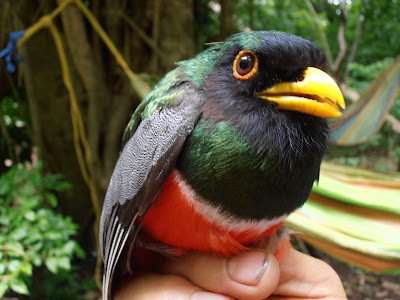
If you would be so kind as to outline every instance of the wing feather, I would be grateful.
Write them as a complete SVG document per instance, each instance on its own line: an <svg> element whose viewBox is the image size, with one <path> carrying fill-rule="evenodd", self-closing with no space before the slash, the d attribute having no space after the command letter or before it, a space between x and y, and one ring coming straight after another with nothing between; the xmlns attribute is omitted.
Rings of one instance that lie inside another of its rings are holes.
<svg viewBox="0 0 400 300"><path fill-rule="evenodd" d="M123 250L127 247L133 247L134 241L140 228L139 216L142 218L157 198L165 181L170 174L184 144L186 137L190 134L200 115L200 108L204 101L200 95L193 89L186 89L185 93L179 93L174 102L177 106L169 107L158 107L148 116L139 123L135 132L126 143L113 172L103 206L100 227L100 244L104 262L103 291L104 300L111 299L115 270Z"/></svg>

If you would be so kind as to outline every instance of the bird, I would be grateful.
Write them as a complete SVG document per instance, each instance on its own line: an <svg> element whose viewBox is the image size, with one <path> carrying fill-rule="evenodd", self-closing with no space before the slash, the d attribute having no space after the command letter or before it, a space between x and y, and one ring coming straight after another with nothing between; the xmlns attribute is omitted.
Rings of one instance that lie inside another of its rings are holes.
<svg viewBox="0 0 400 300"><path fill-rule="evenodd" d="M284 219L306 201L314 182L318 181L321 161L326 150L329 131L326 118L339 117L345 107L344 98L334 79L326 73L326 58L322 51L312 42L292 34L275 31L253 31L234 34L221 42L213 43L204 51L192 58L181 62L161 80L139 105L129 121L122 138L122 150L113 172L105 198L100 222L99 239L104 264L103 287L103 299L112 299L114 290L123 274L135 274L136 270L151 265L149 253L171 256L184 255L192 250L225 256L239 254L280 233Z"/></svg>

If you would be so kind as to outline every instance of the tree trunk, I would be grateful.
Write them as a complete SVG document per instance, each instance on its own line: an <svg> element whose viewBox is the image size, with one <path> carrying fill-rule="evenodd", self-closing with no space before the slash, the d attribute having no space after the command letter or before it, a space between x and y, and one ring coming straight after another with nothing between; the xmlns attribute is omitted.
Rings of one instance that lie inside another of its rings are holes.
<svg viewBox="0 0 400 300"><path fill-rule="evenodd" d="M231 0L220 0L221 7L220 20L220 40L222 40L236 32L235 25L233 17L233 1Z"/></svg>
<svg viewBox="0 0 400 300"><path fill-rule="evenodd" d="M159 35L159 45L161 50L170 60L170 62L160 61L160 69L164 73L171 70L172 65L171 64L190 57L195 54L194 35L194 28L193 24L194 20L193 9L193 0L171 0L169 1L161 1L162 9L161 8Z"/></svg>
<svg viewBox="0 0 400 300"><path fill-rule="evenodd" d="M251 30L254 30L254 0L248 0L249 14L249 26Z"/></svg>
<svg viewBox="0 0 400 300"><path fill-rule="evenodd" d="M90 200L87 188L82 178L76 156L73 142L73 133L71 128L70 104L68 95L62 81L62 76L58 56L55 49L53 40L48 31L43 30L28 41L22 52L24 59L24 78L32 119L34 144L38 146L40 158L45 162L46 169L63 175L66 180L72 184L73 188L67 192L62 194L59 204L63 212L72 216L75 222L88 224L88 219L92 217ZM82 89L74 85L79 99L83 96ZM87 228L82 228L82 233L86 232Z"/></svg>

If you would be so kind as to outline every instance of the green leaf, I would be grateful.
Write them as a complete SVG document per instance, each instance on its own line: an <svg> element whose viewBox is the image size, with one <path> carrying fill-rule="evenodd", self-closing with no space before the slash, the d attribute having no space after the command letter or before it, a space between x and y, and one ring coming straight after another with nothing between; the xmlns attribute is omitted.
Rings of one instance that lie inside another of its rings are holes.
<svg viewBox="0 0 400 300"><path fill-rule="evenodd" d="M11 272L15 272L16 271L20 268L23 261L22 260L14 259L9 261L8 268Z"/></svg>
<svg viewBox="0 0 400 300"><path fill-rule="evenodd" d="M63 181L60 175L41 175L40 168L28 169L23 166L19 168L15 167L0 175L0 189L7 194L0 196L0 244L6 244L24 250L27 256L22 257L20 253L13 251L0 251L0 275L7 274L11 275L13 279L0 281L0 291L3 296L10 288L18 294L29 294L25 279L30 281L33 273L33 267L41 267L45 264L47 273L53 273L63 277L63 273L71 276L71 261L76 256L84 257L84 252L72 237L77 233L78 226L72 222L72 218L58 213L48 205L55 206L58 202L54 191L60 191L71 186ZM4 258L7 253L7 259Z"/></svg>
<svg viewBox="0 0 400 300"><path fill-rule="evenodd" d="M62 191L72 188L72 186L69 182L61 181L63 182L59 182L56 184L58 185L53 188L57 191Z"/></svg>
<svg viewBox="0 0 400 300"><path fill-rule="evenodd" d="M36 215L33 211L29 211L24 215L25 219L26 219L32 222L34 222L36 219Z"/></svg>
<svg viewBox="0 0 400 300"><path fill-rule="evenodd" d="M6 269L6 264L5 266L4 260L3 262L0 258L0 274L4 274Z"/></svg>
<svg viewBox="0 0 400 300"><path fill-rule="evenodd" d="M56 274L58 270L58 265L57 258L54 257L50 257L46 259L45 262L46 267L53 273Z"/></svg>
<svg viewBox="0 0 400 300"><path fill-rule="evenodd" d="M62 252L66 255L72 255L75 250L75 249L77 246L74 241L71 240L67 242L64 246L62 250Z"/></svg>
<svg viewBox="0 0 400 300"><path fill-rule="evenodd" d="M0 281L0 299L2 299L2 298L6 292L7 292L9 288L9 284L8 281L4 280L2 281Z"/></svg>
<svg viewBox="0 0 400 300"><path fill-rule="evenodd" d="M28 233L25 227L19 227L12 231L13 232L9 235L11 236L13 240L19 241L25 238L28 234Z"/></svg>
<svg viewBox="0 0 400 300"><path fill-rule="evenodd" d="M56 230L51 230L47 232L46 231L45 238L46 238L50 240L58 240L62 239L63 235L62 233L55 229Z"/></svg>
<svg viewBox="0 0 400 300"><path fill-rule="evenodd" d="M48 201L51 206L56 207L57 205L57 199L53 193L47 192L46 194L45 192L45 197L47 201Z"/></svg>
<svg viewBox="0 0 400 300"><path fill-rule="evenodd" d="M29 295L29 291L25 282L20 279L15 279L10 282L10 286L13 291L19 294L28 295Z"/></svg>
<svg viewBox="0 0 400 300"><path fill-rule="evenodd" d="M84 259L86 256L86 254L84 250L83 250L78 244L75 252L76 254L79 258Z"/></svg>
<svg viewBox="0 0 400 300"><path fill-rule="evenodd" d="M23 264L22 265L20 269L21 272L27 274L25 275L31 276L32 274L32 264L29 263L27 262Z"/></svg>
<svg viewBox="0 0 400 300"><path fill-rule="evenodd" d="M8 215L2 211L0 211L0 224L3 226L9 226L11 222L11 220L9 216L10 215Z"/></svg>
<svg viewBox="0 0 400 300"><path fill-rule="evenodd" d="M57 258L59 268L62 268L66 270L70 270L71 269L71 265L70 260L68 257L61 257Z"/></svg>
<svg viewBox="0 0 400 300"><path fill-rule="evenodd" d="M40 257L38 256L34 256L36 257L33 257L32 261L33 265L37 266L35 267L40 267L42 264L43 263Z"/></svg>

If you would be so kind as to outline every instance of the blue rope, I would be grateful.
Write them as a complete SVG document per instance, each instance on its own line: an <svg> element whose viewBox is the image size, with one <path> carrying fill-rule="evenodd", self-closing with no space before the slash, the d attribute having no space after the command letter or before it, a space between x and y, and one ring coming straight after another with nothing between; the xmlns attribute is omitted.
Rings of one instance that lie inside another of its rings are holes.
<svg viewBox="0 0 400 300"><path fill-rule="evenodd" d="M22 31L15 32L11 32L9 35L10 40L6 48L1 51L0 52L0 59L4 57L5 57L6 67L9 73L14 73L16 69L14 62L19 63L23 61L23 57L18 54L17 49L17 43L20 38L24 35L25 31L26 30L22 30Z"/></svg>

